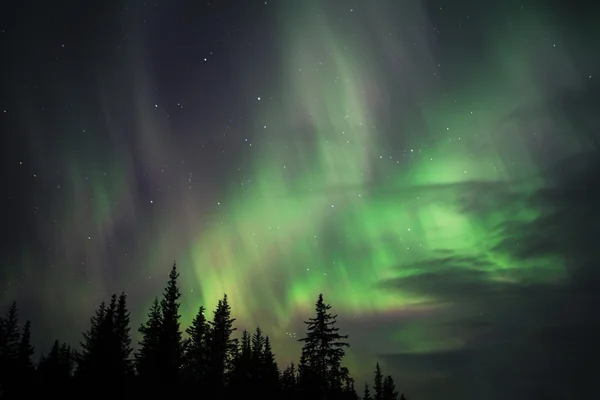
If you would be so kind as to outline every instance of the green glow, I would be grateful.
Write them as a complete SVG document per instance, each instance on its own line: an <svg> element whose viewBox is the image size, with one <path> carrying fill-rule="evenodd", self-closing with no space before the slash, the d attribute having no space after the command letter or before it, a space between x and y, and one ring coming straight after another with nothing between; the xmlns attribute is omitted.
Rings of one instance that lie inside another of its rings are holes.
<svg viewBox="0 0 600 400"><path fill-rule="evenodd" d="M353 45L331 30L325 17L313 17L310 32L292 22L286 25L284 64L287 74L280 86L289 108L282 113L281 107L271 110L278 115L258 115L257 121L273 121L266 128L257 124L264 141L272 144L258 153L254 165L254 182L240 192L239 185L233 186L227 202L215 207L217 214L211 226L201 230L190 246L190 262L194 265L204 304L212 304L224 293L229 293L233 310L248 326L266 322L263 310L267 305L275 314L269 320L275 337L290 330L293 319L311 312L315 293L323 292L341 315L361 315L374 312L388 313L436 303L436 297L411 291L385 291L378 288L381 281L432 272L409 266L430 258L433 250L450 250L460 256L478 256L494 267L481 267L490 283L497 281L517 282L525 277L518 269L536 268L537 273L527 275L541 282L565 277L558 260L551 260L550 267L541 271L537 263L517 262L493 249L502 238L494 236L494 228L508 217L531 220L539 214L533 209L519 209L519 205L487 210L477 218L462 210L461 201L468 185L475 182L507 186L520 194L530 193L544 183L535 178L536 166L529 156L524 144L512 143L510 156L495 144L503 134L518 139L517 126L500 123L517 106L511 93L501 89L500 85L476 79L460 90L461 105L435 99L420 106L427 130L436 140L426 148L417 142L410 151L411 162L397 153L390 159L367 92L382 85L375 77L374 69ZM443 337L419 340L421 334L403 333L403 345L418 352L461 346L461 339L451 338L446 346ZM375 169L388 171L385 185L374 188L372 181ZM510 74L525 78L524 66L514 63L507 66ZM481 104L481 90L501 92L501 96L491 96ZM536 98L534 88L520 87L528 95L522 99ZM294 139L283 148L282 135ZM308 7L305 15L318 14L318 10ZM519 169L512 166L511 159L519 159Z"/></svg>
<svg viewBox="0 0 600 400"><path fill-rule="evenodd" d="M153 297L161 292L173 259L178 259L184 291L183 320L190 322L201 304L211 310L226 292L239 327L251 329L258 325L274 339L275 352L284 360L297 357L297 345L283 339L300 328L298 321L311 314L316 296L322 291L340 316L358 320L376 315L399 320L392 332L378 333L407 352L421 353L461 348L467 339L454 332L438 332L425 322L403 323L410 316L432 313L442 315L458 300L417 288L402 287L392 290L383 283L402 278L408 280L450 270L482 273L484 284L550 283L567 278L562 259L519 259L498 247L505 238L500 228L505 221L531 222L544 213L525 200L548 183L541 178L542 164L524 137L528 133L511 115L519 106L538 105L545 95L535 83L535 50L545 33L539 20L528 14L514 20L528 29L527 41L507 32L490 35L489 63L466 73L464 80L444 89L440 79L411 69L430 54L425 44L419 59L411 63L412 40L390 36L384 27L393 17L373 7L366 26L356 26L356 33L341 32L318 1L305 1L294 6L290 0L280 14L281 53L273 53L283 71L272 85L278 89L273 100L261 99L262 109L252 103L253 144L223 193L172 178L187 176L186 164L164 167L175 171L168 180L162 176L163 160L178 160L186 148L169 139L170 126L148 110L156 111L150 95L152 85L142 58L133 63L137 123L143 128L138 160L165 195L150 206L149 199L137 194L132 154L117 151L107 179L92 157L93 147L66 159L71 185L55 227L56 252L67 261L40 292L50 308L61 309L71 298L82 299L77 314L86 318L108 291L128 290L131 285L139 291L132 300L138 320L145 316ZM123 287L104 287L102 270L115 260L103 256L115 241L130 237L129 226L136 227L131 253L118 255ZM425 264L442 254L481 260L481 265ZM387 101L414 79L424 88L412 97L395 102ZM588 145L567 134L559 157L569 157ZM551 122L573 130L566 116L556 115ZM382 64L398 62L398 71L384 75ZM381 115L390 116L395 132L388 132ZM151 208L150 217L141 218L140 204ZM403 118L402 106L416 112ZM82 269L86 278L73 278ZM56 294L57 284L66 290Z"/></svg>

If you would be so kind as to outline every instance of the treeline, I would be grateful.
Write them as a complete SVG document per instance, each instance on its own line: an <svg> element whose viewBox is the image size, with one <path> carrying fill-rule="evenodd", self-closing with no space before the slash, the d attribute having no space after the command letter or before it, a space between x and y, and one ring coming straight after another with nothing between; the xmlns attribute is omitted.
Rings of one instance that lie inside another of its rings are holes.
<svg viewBox="0 0 600 400"><path fill-rule="evenodd" d="M146 320L138 329L142 336L137 351L133 352L126 293L114 294L108 303L102 302L95 312L77 350L57 340L36 364L32 361L34 350L30 338L31 326L29 320L20 328L17 304L13 303L5 317L0 318L0 396L1 400L23 398L34 395L56 395L65 398L80 398L84 396L109 396L114 399L135 396L172 396L182 395L215 399L260 398L264 399L391 400L404 400L405 396L398 394L391 376L384 377L378 363L376 364L373 384L361 388L359 395L349 371L343 364L347 336L339 334L335 317L320 294L315 305L315 315L306 322L306 332L299 362L280 370L275 360L269 337L258 328L252 333L243 330L240 338L234 338L234 321L226 294L219 302L210 321L207 317L205 308L201 307L184 335L181 328L179 311L181 294L178 282L178 273L175 263L171 270L168 282L161 298L155 298Z"/></svg>

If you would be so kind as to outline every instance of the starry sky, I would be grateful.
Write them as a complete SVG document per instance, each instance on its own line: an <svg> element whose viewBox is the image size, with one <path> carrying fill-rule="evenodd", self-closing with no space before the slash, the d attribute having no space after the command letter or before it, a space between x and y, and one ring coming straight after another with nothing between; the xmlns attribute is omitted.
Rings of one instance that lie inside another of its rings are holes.
<svg viewBox="0 0 600 400"><path fill-rule="evenodd" d="M0 90L1 198L0 308L17 299L24 317L32 319L35 345L44 349L57 337L76 345L98 302L123 289L129 294L134 328L143 320L154 296L160 294L174 259L179 264L183 294L182 319L187 324L201 304L211 308L227 292L239 330L259 325L272 337L279 362L286 363L298 358L303 325L321 291L339 315L340 328L351 336L347 362L361 386L378 359L400 389L415 399L571 398L588 393L599 368L587 365L600 332L600 245L600 163L599 67L597 9L558 1L395 0L81 1L64 0L57 2L5 2L0 7L1 85Z"/></svg>

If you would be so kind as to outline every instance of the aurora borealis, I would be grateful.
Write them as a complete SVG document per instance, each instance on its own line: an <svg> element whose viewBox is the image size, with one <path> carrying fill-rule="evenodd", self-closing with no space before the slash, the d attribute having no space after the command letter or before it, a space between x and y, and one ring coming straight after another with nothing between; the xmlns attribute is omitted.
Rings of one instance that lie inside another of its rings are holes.
<svg viewBox="0 0 600 400"><path fill-rule="evenodd" d="M278 360L286 363L298 357L303 326L320 292L332 305L352 346L346 362L364 380L377 358L394 374L397 386L417 399L492 399L496 396L583 392L591 377L564 372L578 363L589 333L600 329L591 316L598 311L598 222L597 152L598 148L598 54L592 49L598 33L592 11L559 6L558 2L507 1L249 1L113 3L58 11L50 5L13 10L14 21L3 21L4 51L13 62L2 80L1 124L6 178L0 284L2 306L15 298L33 321L34 339L44 349L56 336L75 344L97 304L112 293L127 290L136 327L163 286L174 258L180 268L183 291L183 320L188 323L201 304L210 308L227 292L238 329L260 327L272 337Z"/></svg>

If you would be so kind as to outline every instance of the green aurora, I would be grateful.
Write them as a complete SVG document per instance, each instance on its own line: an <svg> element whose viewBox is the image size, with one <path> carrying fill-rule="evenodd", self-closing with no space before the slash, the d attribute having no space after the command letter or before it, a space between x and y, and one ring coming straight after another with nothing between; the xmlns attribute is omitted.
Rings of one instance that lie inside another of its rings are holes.
<svg viewBox="0 0 600 400"><path fill-rule="evenodd" d="M184 291L183 320L188 324L200 304L212 309L223 294L228 294L238 329L260 326L272 337L280 362L297 359L303 319L310 316L317 295L322 292L340 316L342 327L350 330L358 324L371 324L374 340L350 350L349 367L364 373L377 355L396 347L400 352L418 354L462 349L468 339L460 331L441 329L426 316L443 322L449 313L469 315L484 312L476 303L458 305L453 297L417 284L418 278L462 270L477 275L481 285L535 283L552 284L567 279L564 260L557 256L523 259L506 250L503 221L531 222L548 211L531 205L530 196L548 184L544 172L553 162L540 156L528 125L513 115L524 107L545 107L546 89L536 75L542 45L574 77L575 69L558 36L550 41L543 13L526 9L511 19L512 31L488 30L485 55L448 86L431 54L433 27L425 12L414 6L397 23L404 24L405 36L390 33L387 27L396 19L383 8L371 7L351 31L342 29L328 10L317 1L305 1L302 7L287 5L278 14L279 43L273 55L277 71L271 78L272 96L259 97L249 81L243 86L251 95L245 96L253 127L224 187L203 182L202 173L185 169L195 161L177 156L189 145L169 139L175 129L154 102L152 75L142 49L128 56L139 133L134 146L128 146L113 116L120 94L107 76L97 78L110 145L83 140L71 146L64 157L69 173L61 193L65 202L56 207L52 227L40 228L51 234L53 262L62 264L43 277L36 296L50 313L68 304L70 314L54 324L82 324L100 300L121 289L131 291L135 325L144 318L154 295L159 294L174 258L180 267ZM591 144L574 133L552 136L558 150L553 159L564 159L590 148ZM571 133L575 128L569 116L552 111L533 123ZM159 195L142 197L136 189L140 166ZM105 255L117 240L127 240L133 250L117 259ZM71 125L84 130L86 114L70 112ZM119 285L105 278L106 263L119 270ZM33 114L25 115L35 136L44 130ZM171 181L164 176L170 169L186 179ZM135 226L134 238L124 236L124 225ZM182 159L180 165L165 165L167 159ZM15 285L6 292L6 300L19 289ZM101 146L110 146L112 152L95 152ZM31 150L44 158L42 145ZM142 37L131 37L143 49ZM80 299L76 308L68 299ZM451 258L465 263L443 262Z"/></svg>

